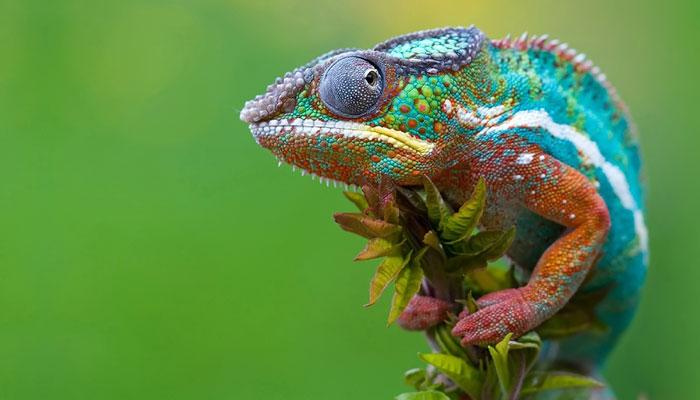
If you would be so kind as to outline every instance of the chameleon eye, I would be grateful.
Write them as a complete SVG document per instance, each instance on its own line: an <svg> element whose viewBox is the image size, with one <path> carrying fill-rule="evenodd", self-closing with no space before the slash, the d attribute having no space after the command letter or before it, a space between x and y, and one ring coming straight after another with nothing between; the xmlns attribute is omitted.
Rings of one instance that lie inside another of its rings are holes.
<svg viewBox="0 0 700 400"><path fill-rule="evenodd" d="M378 103L383 91L384 85L383 77L379 69L372 63L362 58L351 56L338 60L328 68L322 77L319 88L320 97L323 102L331 111L342 116L351 117L359 117L367 114L374 110Z"/></svg>

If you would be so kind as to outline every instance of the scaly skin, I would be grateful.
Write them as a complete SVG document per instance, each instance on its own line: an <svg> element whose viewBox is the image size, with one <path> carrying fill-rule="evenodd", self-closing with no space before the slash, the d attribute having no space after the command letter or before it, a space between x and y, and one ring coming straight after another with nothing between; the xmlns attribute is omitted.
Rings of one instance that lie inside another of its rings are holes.
<svg viewBox="0 0 700 400"><path fill-rule="evenodd" d="M517 39L488 40L477 28L445 28L406 35L382 43L371 50L336 50L278 79L266 93L247 103L240 117L249 124L257 142L283 161L326 179L351 184L375 182L383 175L402 185L416 185L423 174L430 177L453 204L461 204L469 195L480 176L485 179L489 192L483 223L487 229L500 229L516 224L517 236L508 254L512 261L533 272L524 287L492 293L479 299L480 311L462 317L453 330L465 345L499 342L509 331L518 336L534 328L562 308L576 292L588 292L608 288L607 297L595 307L598 318L608 326L608 331L579 334L560 343L559 358L593 368L602 362L633 315L646 270L647 238L644 223L638 147L632 122L621 100L597 67L559 41L524 35ZM426 308L434 315L441 315L429 300L421 299L410 312ZM414 330L426 325L425 320L414 324L405 316L403 325Z"/></svg>

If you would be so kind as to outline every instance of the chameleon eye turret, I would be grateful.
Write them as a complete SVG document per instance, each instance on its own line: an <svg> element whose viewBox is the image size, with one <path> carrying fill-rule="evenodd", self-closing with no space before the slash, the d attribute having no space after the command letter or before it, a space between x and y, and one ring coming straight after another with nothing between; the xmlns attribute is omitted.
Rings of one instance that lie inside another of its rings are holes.
<svg viewBox="0 0 700 400"><path fill-rule="evenodd" d="M340 116L352 118L359 117L372 112L376 107L381 97L384 87L383 76L378 67L369 61L359 57L352 57L341 58L329 67L321 78L319 90L320 97L323 102L331 111Z"/></svg>

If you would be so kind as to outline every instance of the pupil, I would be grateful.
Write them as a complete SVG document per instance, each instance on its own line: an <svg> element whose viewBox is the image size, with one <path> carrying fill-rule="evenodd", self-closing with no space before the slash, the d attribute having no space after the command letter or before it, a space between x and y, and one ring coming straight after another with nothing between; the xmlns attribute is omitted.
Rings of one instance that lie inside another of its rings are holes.
<svg viewBox="0 0 700 400"><path fill-rule="evenodd" d="M368 70L365 76L366 83L367 82L370 86L374 86L376 82L377 75L376 71L372 70Z"/></svg>

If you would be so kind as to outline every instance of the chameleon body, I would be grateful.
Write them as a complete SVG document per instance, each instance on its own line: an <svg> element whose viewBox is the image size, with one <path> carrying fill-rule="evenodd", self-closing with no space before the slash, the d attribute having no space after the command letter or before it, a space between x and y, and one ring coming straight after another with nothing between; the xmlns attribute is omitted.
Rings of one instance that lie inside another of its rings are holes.
<svg viewBox="0 0 700 400"><path fill-rule="evenodd" d="M526 285L481 296L477 313L462 316L452 332L465 344L497 343L509 332L520 335L534 328L561 309L575 295L603 291L606 297L595 306L596 317L607 327L603 330L580 333L556 343L559 361L572 362L591 371L599 368L635 312L647 265L647 234L645 226L638 143L633 124L622 101L597 67L566 45L543 36L523 36L513 39L489 40L475 27L423 31L394 38L367 50L346 49L333 51L284 76L268 87L267 92L246 103L240 118L249 123L255 140L281 160L327 180L358 185L387 177L401 185L417 185L424 174L432 179L452 204L459 205L466 199L481 176L488 187L487 208L481 221L486 229L504 229L514 224L518 233L507 255L516 264L532 273Z"/></svg>

